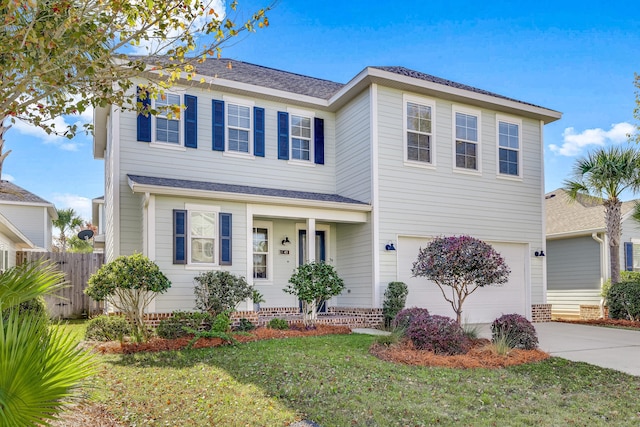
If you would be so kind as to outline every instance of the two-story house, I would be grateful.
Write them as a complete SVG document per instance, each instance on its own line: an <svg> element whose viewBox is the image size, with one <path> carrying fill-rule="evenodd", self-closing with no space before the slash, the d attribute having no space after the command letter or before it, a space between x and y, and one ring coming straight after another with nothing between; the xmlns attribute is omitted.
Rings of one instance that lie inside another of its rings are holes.
<svg viewBox="0 0 640 427"><path fill-rule="evenodd" d="M559 112L400 67L366 67L346 85L233 60L219 59L198 65L196 78L172 89L163 99L147 100L162 113L155 116L138 115L110 107L95 110L94 156L105 160L105 251L107 260L140 251L156 262L173 283L169 291L155 299L150 311L165 312L194 309L193 278L205 270L223 269L246 277L266 298L265 307L298 307L297 300L282 290L296 267L306 260L321 260L333 264L347 285L342 293L328 302L335 309L373 309L381 307L384 291L390 281L405 281L409 287L407 306L422 306L437 314L454 314L436 286L425 279L411 277L410 269L420 247L435 236L468 234L492 243L508 261L512 271L508 285L480 290L467 299L464 314L469 322L488 322L504 313L519 313L536 319L547 314L544 259L533 255L544 248L543 205L543 126L562 117ZM180 115L163 115L162 109L175 103L184 106Z"/></svg>

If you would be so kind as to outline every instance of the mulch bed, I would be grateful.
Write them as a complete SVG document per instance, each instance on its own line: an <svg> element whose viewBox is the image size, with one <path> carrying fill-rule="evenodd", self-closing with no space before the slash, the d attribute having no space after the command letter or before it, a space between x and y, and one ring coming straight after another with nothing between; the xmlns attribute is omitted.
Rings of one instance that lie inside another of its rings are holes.
<svg viewBox="0 0 640 427"><path fill-rule="evenodd" d="M628 320L616 319L602 318L604 319L588 319L590 320L582 319L578 320L568 319L557 319L553 321L557 321L555 322L570 323L600 326L619 327L623 328L638 329L640 330L640 322Z"/></svg>
<svg viewBox="0 0 640 427"><path fill-rule="evenodd" d="M500 368L545 360L551 356L540 350L529 350L513 349L505 355L498 354L491 348L489 339L475 339L472 344L471 349L465 354L449 356L445 355L438 355L429 351L415 349L411 340L403 340L396 344L388 346L382 344L374 343L370 349L371 354L383 360L396 363L417 366L444 367L451 368Z"/></svg>
<svg viewBox="0 0 640 427"><path fill-rule="evenodd" d="M241 343L270 339L313 336L336 334L348 334L352 332L348 327L325 325L320 324L314 329L306 329L302 327L286 330L279 330L262 327L260 327L246 334L233 334L234 338ZM97 343L92 347L96 351L102 353L116 354L121 353L128 354L140 352L151 352L179 350L187 347L193 336L189 336L176 339L170 339L154 338L145 343L125 343L115 342ZM220 346L227 344L221 338L200 338L193 346L194 349Z"/></svg>

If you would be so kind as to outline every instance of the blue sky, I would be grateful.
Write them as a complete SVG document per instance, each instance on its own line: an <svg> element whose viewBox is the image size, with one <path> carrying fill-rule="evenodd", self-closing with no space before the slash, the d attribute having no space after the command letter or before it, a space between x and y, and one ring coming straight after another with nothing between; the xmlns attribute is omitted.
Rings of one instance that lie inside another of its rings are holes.
<svg viewBox="0 0 640 427"><path fill-rule="evenodd" d="M640 20L636 19L634 2L540 1L533 6L523 6L524 2L424 1L412 0L393 2L352 0L344 2L280 0L275 9L269 12L270 27L237 39L223 49L223 56L288 71L345 83L368 65L398 65L477 87L563 112L563 119L545 127L545 191L557 189L569 175L576 159L595 147L626 143L625 135L631 127L635 102L633 72L640 72ZM54 203L59 208L72 207L84 217L90 220L90 200L103 194L103 162L92 159L92 137L81 135L72 140L50 137L24 125L16 125L6 135L6 147L13 150L4 165L3 177ZM267 4L269 0L240 0L239 13L231 12L229 16L241 18Z"/></svg>

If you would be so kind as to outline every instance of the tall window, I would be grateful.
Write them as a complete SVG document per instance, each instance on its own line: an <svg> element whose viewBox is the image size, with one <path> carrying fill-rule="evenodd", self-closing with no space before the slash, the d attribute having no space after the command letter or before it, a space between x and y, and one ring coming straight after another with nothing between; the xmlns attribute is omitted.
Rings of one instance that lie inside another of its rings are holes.
<svg viewBox="0 0 640 427"><path fill-rule="evenodd" d="M501 174L513 176L520 176L520 167L519 163L520 151L520 133L518 124L502 121L498 121L498 149L499 173Z"/></svg>
<svg viewBox="0 0 640 427"><path fill-rule="evenodd" d="M180 110L175 110L176 106L180 106L181 102L179 95L171 94L165 94L157 99L155 102L155 107L158 112L155 122L156 124L156 141L174 144L181 144L180 137Z"/></svg>
<svg viewBox="0 0 640 427"><path fill-rule="evenodd" d="M189 221L190 263L207 263L212 264L216 262L216 253L217 221L218 213L210 211L205 211L189 210Z"/></svg>
<svg viewBox="0 0 640 427"><path fill-rule="evenodd" d="M246 106L232 104L228 104L228 119L227 123L228 131L228 150L244 153L250 153L251 115L251 109Z"/></svg>
<svg viewBox="0 0 640 427"><path fill-rule="evenodd" d="M432 109L430 106L422 105L412 102L406 102L406 132L407 160L429 163L432 163Z"/></svg>
<svg viewBox="0 0 640 427"><path fill-rule="evenodd" d="M302 160L309 161L311 158L311 118L307 117L298 116L291 114L291 158L297 160Z"/></svg>
<svg viewBox="0 0 640 427"><path fill-rule="evenodd" d="M478 170L478 151L479 146L478 129L478 116L457 112L455 114L455 134L456 138L455 147L455 162L457 168L474 170Z"/></svg>
<svg viewBox="0 0 640 427"><path fill-rule="evenodd" d="M268 228L258 227L253 227L253 279L268 279L268 267L269 245L269 232Z"/></svg>

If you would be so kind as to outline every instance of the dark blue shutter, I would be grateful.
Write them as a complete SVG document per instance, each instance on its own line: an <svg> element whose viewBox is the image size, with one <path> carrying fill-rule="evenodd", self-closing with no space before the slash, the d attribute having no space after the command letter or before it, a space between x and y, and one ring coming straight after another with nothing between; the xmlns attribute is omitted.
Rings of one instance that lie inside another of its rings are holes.
<svg viewBox="0 0 640 427"><path fill-rule="evenodd" d="M625 242L624 244L625 262L625 271L633 271L633 243L629 242Z"/></svg>
<svg viewBox="0 0 640 427"><path fill-rule="evenodd" d="M232 214L228 213L219 213L220 231L220 265L232 265Z"/></svg>
<svg viewBox="0 0 640 427"><path fill-rule="evenodd" d="M173 217L174 233L173 262L175 264L187 264L186 243L186 220L187 210L177 210L177 209L173 211Z"/></svg>
<svg viewBox="0 0 640 427"><path fill-rule="evenodd" d="M324 120L319 118L314 118L314 155L316 164L324 164Z"/></svg>
<svg viewBox="0 0 640 427"><path fill-rule="evenodd" d="M254 107L254 156L265 157L265 136L264 132L265 122L264 116L265 112L264 108Z"/></svg>
<svg viewBox="0 0 640 427"><path fill-rule="evenodd" d="M218 151L224 151L225 147L225 130L224 105L224 101L217 100L213 100L212 103L213 134L213 138L212 149Z"/></svg>
<svg viewBox="0 0 640 427"><path fill-rule="evenodd" d="M285 160L289 160L289 116L287 112L278 112L278 159Z"/></svg>
<svg viewBox="0 0 640 427"><path fill-rule="evenodd" d="M184 113L185 121L185 147L193 148L197 148L197 97L190 95L185 95L184 98L185 109Z"/></svg>
<svg viewBox="0 0 640 427"><path fill-rule="evenodd" d="M146 115L139 113L137 117L137 140L144 142L151 142L151 116L147 111ZM151 103L151 101L149 97L145 95L144 99L140 97L141 88L138 86L137 93L137 102L142 104L146 110Z"/></svg>

